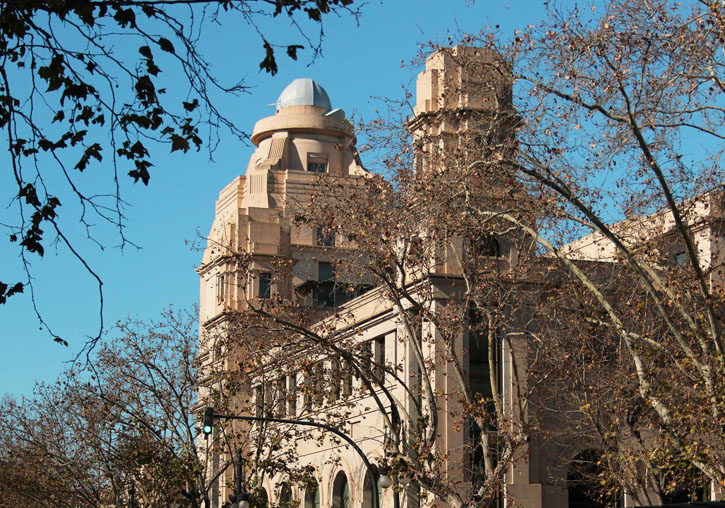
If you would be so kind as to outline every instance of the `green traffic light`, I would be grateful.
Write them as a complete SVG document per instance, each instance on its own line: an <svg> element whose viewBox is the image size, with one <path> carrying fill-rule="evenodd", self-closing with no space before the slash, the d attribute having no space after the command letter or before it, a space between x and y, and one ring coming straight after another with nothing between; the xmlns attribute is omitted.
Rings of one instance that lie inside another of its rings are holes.
<svg viewBox="0 0 725 508"><path fill-rule="evenodd" d="M213 407L206 407L204 412L203 421L203 428L202 430L205 435L211 434L213 429L213 423L214 411Z"/></svg>

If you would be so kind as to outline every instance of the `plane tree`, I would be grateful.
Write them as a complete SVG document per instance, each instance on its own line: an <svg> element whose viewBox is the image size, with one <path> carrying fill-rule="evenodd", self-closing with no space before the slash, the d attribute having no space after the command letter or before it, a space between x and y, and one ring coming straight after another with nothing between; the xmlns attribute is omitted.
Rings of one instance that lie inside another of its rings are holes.
<svg viewBox="0 0 725 508"><path fill-rule="evenodd" d="M62 507L111 505L120 506L136 502L138 506L209 506L210 486L215 478L207 473L210 467L197 419L198 369L195 362L198 345L197 322L195 314L168 310L156 323L124 322L115 331L115 339L97 348L92 366L85 371L69 370L54 384L37 386L32 396L19 399L5 398L0 406L0 462L4 472L0 487L4 495L22 505L37 504Z"/></svg>
<svg viewBox="0 0 725 508"><path fill-rule="evenodd" d="M391 451L423 487L455 506L488 503L501 476L498 466L516 462L516 451L537 426L537 416L561 418L561 429L577 431L569 445L599 449L595 483L625 491L643 503L657 504L672 498L678 486L711 485L721 491L724 482L723 399L723 316L722 205L722 8L715 2L632 1L611 1L586 9L551 2L542 24L519 29L509 41L499 33L461 34L464 44L488 48L500 56L484 63L442 47L470 76L460 86L496 91L496 76L512 76L513 92L497 96L512 105L477 117L464 109L452 112L447 122L467 121L467 134L454 140L409 136L416 121L405 108L391 127L384 119L371 125L370 143L383 153L377 172L357 188L329 182L297 220L357 247L339 258L336 268L342 286L356 275L376 286L381 299L395 306L407 339L414 342L423 323L429 323L447 349L453 372L465 372L463 357L457 358L454 338L476 322L489 341L504 329L509 337L525 338L533 363L527 367L529 389L516 397L532 414L526 426L497 411L495 379L482 399L475 398L463 375L459 401L479 429L497 428L502 442L483 444L478 487L464 496L447 486L423 449L435 427L435 392L420 385L422 422L415 429L417 439L394 441ZM299 311L291 301L256 310L295 334L290 337L353 359L360 354L353 342L333 343L335 319L318 328L288 317ZM416 281L433 281L438 265L457 257L463 291L446 306L429 305L435 298L449 298ZM515 246L519 256L503 263L490 260ZM419 357L421 373L433 367ZM405 449L412 441L422 448Z"/></svg>

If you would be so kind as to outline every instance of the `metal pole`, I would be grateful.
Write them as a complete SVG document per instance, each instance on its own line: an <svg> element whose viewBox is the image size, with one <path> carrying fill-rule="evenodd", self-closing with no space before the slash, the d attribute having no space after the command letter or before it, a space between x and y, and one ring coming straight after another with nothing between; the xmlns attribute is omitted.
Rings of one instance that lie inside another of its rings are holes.
<svg viewBox="0 0 725 508"><path fill-rule="evenodd" d="M359 454L367 469L367 474L373 493L373 508L380 508L380 501L378 497L378 492L372 467L372 465L357 444L349 437L333 427L325 424L311 421L261 417L234 415L225 415L212 413L212 418L236 420L249 421L279 423L315 427L324 429L333 433L347 442ZM240 456L239 462L242 461ZM239 453L241 456L241 449Z"/></svg>
<svg viewBox="0 0 725 508"><path fill-rule="evenodd" d="M242 474L242 451L240 446L237 451L237 463L235 469L234 488L235 498L237 503L241 500L242 488L241 490Z"/></svg>

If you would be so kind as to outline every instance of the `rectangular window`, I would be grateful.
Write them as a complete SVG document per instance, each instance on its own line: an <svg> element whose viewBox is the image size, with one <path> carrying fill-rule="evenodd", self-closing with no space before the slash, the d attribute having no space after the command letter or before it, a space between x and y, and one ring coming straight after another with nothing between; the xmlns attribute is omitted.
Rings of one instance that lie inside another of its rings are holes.
<svg viewBox="0 0 725 508"><path fill-rule="evenodd" d="M311 371L307 370L304 375L304 405L306 410L309 411L313 408L313 399L314 383L312 377Z"/></svg>
<svg viewBox="0 0 725 508"><path fill-rule="evenodd" d="M271 293L272 273L259 273L259 298L264 299L268 299L271 297Z"/></svg>
<svg viewBox="0 0 725 508"><path fill-rule="evenodd" d="M372 377L373 349L373 345L372 341L368 341L361 344L360 355L362 360L361 365L362 374L369 379Z"/></svg>
<svg viewBox="0 0 725 508"><path fill-rule="evenodd" d="M686 266L688 262L688 256L686 251L680 251L682 252L677 252L674 257L675 266L680 267Z"/></svg>
<svg viewBox="0 0 725 508"><path fill-rule="evenodd" d="M264 388L264 417L274 417L275 413L275 382L269 382Z"/></svg>
<svg viewBox="0 0 725 508"><path fill-rule="evenodd" d="M331 264L325 262L321 262L318 266L318 281L322 282L325 281L329 281L334 279L334 271Z"/></svg>
<svg viewBox="0 0 725 508"><path fill-rule="evenodd" d="M375 364L373 372L375 376L382 385L385 381L385 377L384 368L386 360L385 355L385 336L381 336L373 339L374 365Z"/></svg>
<svg viewBox="0 0 725 508"><path fill-rule="evenodd" d="M327 154L315 153L308 153L307 158L307 171L317 173L325 173L327 169L328 158Z"/></svg>
<svg viewBox="0 0 725 508"><path fill-rule="evenodd" d="M343 397L348 397L352 395L353 389L353 370L346 360L341 360L342 389L342 393Z"/></svg>
<svg viewBox="0 0 725 508"><path fill-rule="evenodd" d="M297 413L297 378L296 373L292 373L287 376L287 411L288 415L295 417Z"/></svg>
<svg viewBox="0 0 725 508"><path fill-rule="evenodd" d="M482 397L491 403L493 399L493 388L500 391L501 377L500 370L502 366L500 359L502 354L500 341L496 329L489 330L488 322L479 310L472 308L468 310L468 331L467 335L468 365L468 376L472 393L477 397ZM492 377L494 382L494 387L492 387Z"/></svg>
<svg viewBox="0 0 725 508"><path fill-rule="evenodd" d="M264 417L264 389L263 385L259 385L254 388L254 396L255 410L254 415L257 417Z"/></svg>
<svg viewBox="0 0 725 508"><path fill-rule="evenodd" d="M216 292L217 302L220 303L223 301L226 293L226 280L224 272L216 275Z"/></svg>
<svg viewBox="0 0 725 508"><path fill-rule="evenodd" d="M332 358L330 362L330 389L329 398L330 402L334 402L340 399L342 383L341 372L340 360L336 358Z"/></svg>
<svg viewBox="0 0 725 508"><path fill-rule="evenodd" d="M274 406L272 414L275 417L281 417L283 418L287 416L287 397L288 397L286 381L286 376L280 376L277 380L275 384L276 391L274 401Z"/></svg>
<svg viewBox="0 0 725 508"><path fill-rule="evenodd" d="M335 237L334 233L328 234L321 228L317 228L316 235L316 242L318 246L335 247Z"/></svg>
<svg viewBox="0 0 725 508"><path fill-rule="evenodd" d="M322 307L335 307L335 291L334 272L332 264L323 262L318 264L318 279L316 301L316 305Z"/></svg>

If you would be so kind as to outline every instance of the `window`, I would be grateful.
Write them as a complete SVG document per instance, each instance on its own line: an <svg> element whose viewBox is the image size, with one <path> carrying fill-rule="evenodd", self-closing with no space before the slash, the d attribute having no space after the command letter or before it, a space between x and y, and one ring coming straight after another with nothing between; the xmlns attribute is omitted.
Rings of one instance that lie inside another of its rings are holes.
<svg viewBox="0 0 725 508"><path fill-rule="evenodd" d="M489 336L488 321L480 311L471 307L468 311L468 372L471 390L474 396L481 396L492 402L493 392L491 383L492 371L496 385L496 389L500 391L501 376L499 370L501 366L500 358L501 354L501 345L497 333L493 330L492 338L497 342L493 345L489 344ZM493 352L492 358L488 355Z"/></svg>
<svg viewBox="0 0 725 508"><path fill-rule="evenodd" d="M264 417L264 387L261 385L259 385L254 388L254 396L255 410L254 415L257 417Z"/></svg>
<svg viewBox="0 0 725 508"><path fill-rule="evenodd" d="M287 376L287 411L288 415L292 416L296 416L297 412L297 378L296 373L292 373Z"/></svg>
<svg viewBox="0 0 725 508"><path fill-rule="evenodd" d="M302 306L309 307L313 306L322 307L338 307L359 296L373 287L369 285L357 285L340 283L331 264L326 262L322 262L318 264L318 273L317 280L310 280L300 285L295 288L295 296L298 303Z"/></svg>
<svg viewBox="0 0 725 508"><path fill-rule="evenodd" d="M274 406L276 386L276 382L267 382L269 383L257 385L253 390L254 408L254 416L259 417L267 417L274 416Z"/></svg>
<svg viewBox="0 0 725 508"><path fill-rule="evenodd" d="M216 292L217 302L220 303L223 301L226 294L226 278L224 272L216 275Z"/></svg>
<svg viewBox="0 0 725 508"><path fill-rule="evenodd" d="M321 282L332 280L334 279L334 271L330 263L320 262L318 268L318 280Z"/></svg>
<svg viewBox="0 0 725 508"><path fill-rule="evenodd" d="M296 508L295 505L292 494L292 490L290 484L287 482L285 482L282 487L280 492L279 503L279 508Z"/></svg>
<svg viewBox="0 0 725 508"><path fill-rule="evenodd" d="M417 483L413 482L406 488L406 504L407 508L420 508L420 489Z"/></svg>
<svg viewBox="0 0 725 508"><path fill-rule="evenodd" d="M478 237L471 239L471 243L473 252L476 256L501 257L501 253L500 244L494 235L490 234L480 234Z"/></svg>
<svg viewBox="0 0 725 508"><path fill-rule="evenodd" d="M379 506L382 506L383 491L382 487L378 483L378 481L380 476L377 468L374 464L372 467L373 477L373 483L371 484L370 474L365 474L364 480L363 493L362 508L374 508L374 495L378 496Z"/></svg>
<svg viewBox="0 0 725 508"><path fill-rule="evenodd" d="M325 173L327 169L328 158L327 154L312 153L308 153L307 158L307 171L317 173Z"/></svg>
<svg viewBox="0 0 725 508"><path fill-rule="evenodd" d="M304 378L304 391L303 389L304 397L304 404L305 410L311 411L313 404L313 392L314 388L313 383L311 372L307 371Z"/></svg>
<svg viewBox="0 0 725 508"><path fill-rule="evenodd" d="M264 417L275 417L276 387L276 381L271 381L273 382L268 382L264 388Z"/></svg>
<svg viewBox="0 0 725 508"><path fill-rule="evenodd" d="M287 416L287 399L288 395L287 388L287 381L286 376L280 376L275 383L276 391L273 411L272 412L272 417L283 417Z"/></svg>
<svg viewBox="0 0 725 508"><path fill-rule="evenodd" d="M341 360L342 380L342 393L343 397L347 397L352 395L353 387L353 375L351 367L346 360Z"/></svg>
<svg viewBox="0 0 725 508"><path fill-rule="evenodd" d="M326 169L326 163L314 162L308 162L308 171L313 172L320 173L324 173Z"/></svg>
<svg viewBox="0 0 725 508"><path fill-rule="evenodd" d="M379 382L380 384L384 383L385 376L384 367L386 361L385 354L385 336L382 335L378 337L361 344L361 348L360 353L363 359L362 363L365 376L371 379L373 383Z"/></svg>
<svg viewBox="0 0 725 508"><path fill-rule="evenodd" d="M681 251L674 254L674 262L675 266L679 267L683 267L687 265L688 263L688 256L686 251Z"/></svg>
<svg viewBox="0 0 725 508"><path fill-rule="evenodd" d="M309 484L305 490L304 508L320 508L320 492L316 482L314 481L310 484Z"/></svg>
<svg viewBox="0 0 725 508"><path fill-rule="evenodd" d="M324 387L321 382L320 384L321 376L320 370L323 368L320 364L309 367L305 372L304 385L304 402L306 410L311 410L316 407L320 407L323 405L324 393Z"/></svg>
<svg viewBox="0 0 725 508"><path fill-rule="evenodd" d="M335 478L333 485L333 491L332 508L350 508L350 490L347 478L344 472L340 471Z"/></svg>
<svg viewBox="0 0 725 508"><path fill-rule="evenodd" d="M330 362L330 388L329 399L331 403L340 399L342 389L341 366L340 360L336 358L332 358Z"/></svg>
<svg viewBox="0 0 725 508"><path fill-rule="evenodd" d="M385 355L385 336L380 336L372 340L373 350L373 355L374 363L373 374L382 385L385 381L385 377L384 368L386 360Z"/></svg>
<svg viewBox="0 0 725 508"><path fill-rule="evenodd" d="M271 293L272 273L259 273L259 289L258 294L260 299L268 299L271 297Z"/></svg>
<svg viewBox="0 0 725 508"><path fill-rule="evenodd" d="M317 228L316 233L316 242L318 246L335 247L335 237L334 233L326 233L323 228Z"/></svg>
<svg viewBox="0 0 725 508"><path fill-rule="evenodd" d="M323 262L318 264L318 282L316 304L321 307L335 307L335 290L334 271L331 264Z"/></svg>

